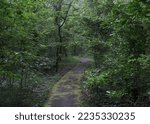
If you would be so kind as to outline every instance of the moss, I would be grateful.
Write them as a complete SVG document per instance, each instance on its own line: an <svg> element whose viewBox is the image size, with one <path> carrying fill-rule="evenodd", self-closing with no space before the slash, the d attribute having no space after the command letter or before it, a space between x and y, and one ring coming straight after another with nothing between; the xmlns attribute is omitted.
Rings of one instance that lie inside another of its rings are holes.
<svg viewBox="0 0 150 124"><path fill-rule="evenodd" d="M58 97L60 98L65 96L68 95L73 95L77 96L75 98L76 105L80 105L81 107L81 103L80 101L81 95L82 97L81 92L80 81L83 75L83 73L79 74L74 73L73 71L70 71L62 77L55 85L52 90L53 91L49 94L49 98L50 97L48 101L44 106L51 106L52 102ZM72 90L64 91L61 92L59 89L63 87L67 89L71 89ZM75 79L73 80L69 79L72 77Z"/></svg>
<svg viewBox="0 0 150 124"><path fill-rule="evenodd" d="M72 70L67 73L57 82L55 84L52 90L49 95L49 98L44 106L54 106L59 107L63 106L68 107L74 106L81 107L83 106L82 102L83 95L82 97L81 81L84 74L84 71L86 67L89 63L90 59L84 58L80 58L80 63L77 64ZM79 59L75 57L76 60L79 61ZM75 60L70 60L73 61Z"/></svg>

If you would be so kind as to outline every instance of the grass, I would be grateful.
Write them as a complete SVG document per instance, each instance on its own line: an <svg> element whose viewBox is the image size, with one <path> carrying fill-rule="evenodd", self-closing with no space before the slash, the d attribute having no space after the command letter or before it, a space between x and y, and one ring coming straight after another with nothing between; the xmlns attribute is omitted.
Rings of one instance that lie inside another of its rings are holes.
<svg viewBox="0 0 150 124"><path fill-rule="evenodd" d="M69 66L74 66L78 64L80 62L80 58L76 56L70 57L72 56L65 58L63 58L61 64L60 62L60 67Z"/></svg>
<svg viewBox="0 0 150 124"><path fill-rule="evenodd" d="M45 74L40 75L37 86L38 87L34 88L34 94L32 98L34 100L30 101L32 102L32 106L39 107L44 105L48 98L50 93L51 93L53 86L54 88L55 83L59 81L64 75L65 74L75 66L79 63L79 57L75 57L75 56L73 57L63 58L61 64L60 62L59 72L57 73L50 74L52 73L47 74L43 73Z"/></svg>
<svg viewBox="0 0 150 124"><path fill-rule="evenodd" d="M59 72L57 73L56 74L55 69L51 70L47 72L41 71L43 72L36 72L35 77L33 77L33 79L30 84L29 82L29 87L26 92L25 90L26 95L23 99L22 97L22 101L18 100L16 97L17 95L12 94L13 98L12 96L14 102L21 102L18 106L18 104L15 105L8 101L8 105L11 106L17 106L24 107L22 106L31 107L39 107L43 106L49 97L49 95L51 92L56 82L57 82L68 72L74 67L78 64L80 63L80 58L76 56L72 56L74 57L63 58L61 64L60 62ZM18 94L17 90L13 89L15 93L16 92ZM5 101L7 102L6 99ZM12 104L9 104L10 103Z"/></svg>

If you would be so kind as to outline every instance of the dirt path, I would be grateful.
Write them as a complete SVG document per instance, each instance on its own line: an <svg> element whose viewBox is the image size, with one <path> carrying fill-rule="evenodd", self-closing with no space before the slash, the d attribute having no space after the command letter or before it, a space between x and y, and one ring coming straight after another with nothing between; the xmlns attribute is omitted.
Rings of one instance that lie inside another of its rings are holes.
<svg viewBox="0 0 150 124"><path fill-rule="evenodd" d="M82 96L80 84L82 76L83 76L85 68L85 65L89 63L91 60L92 59L85 58L81 58L80 60L80 64L79 64L70 71L63 76L55 85L50 95L50 99L49 97L48 101L45 106L48 107L82 107Z"/></svg>

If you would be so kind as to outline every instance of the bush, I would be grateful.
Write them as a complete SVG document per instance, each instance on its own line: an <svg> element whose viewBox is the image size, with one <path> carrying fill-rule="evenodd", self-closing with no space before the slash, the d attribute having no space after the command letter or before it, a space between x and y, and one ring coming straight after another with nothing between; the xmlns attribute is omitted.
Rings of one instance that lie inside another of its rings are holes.
<svg viewBox="0 0 150 124"><path fill-rule="evenodd" d="M146 73L142 73L140 74L141 80L141 82L136 85L137 83L133 80L136 73L135 68L131 68L130 63L131 62L122 65L122 64L115 66L115 67L104 72L94 71L96 72L87 71L85 74L83 83L83 87L85 98L86 101L89 106L148 106L149 104L148 92L149 82L149 77L148 75L150 74L147 68L149 65L147 62L149 59L146 61L141 58L141 59L135 61L139 61L141 64L141 72L148 72ZM135 99L134 95L138 97Z"/></svg>
<svg viewBox="0 0 150 124"><path fill-rule="evenodd" d="M106 94L109 89L108 84L109 84L108 73L105 73L98 75L97 74L93 72L88 71L85 73L83 85L83 89L86 100L86 102L92 106L109 106L110 103L109 98Z"/></svg>

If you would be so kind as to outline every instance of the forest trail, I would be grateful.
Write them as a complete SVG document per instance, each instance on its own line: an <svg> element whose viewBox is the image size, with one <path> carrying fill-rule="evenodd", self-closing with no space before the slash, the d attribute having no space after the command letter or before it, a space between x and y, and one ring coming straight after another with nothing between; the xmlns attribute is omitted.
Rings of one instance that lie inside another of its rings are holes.
<svg viewBox="0 0 150 124"><path fill-rule="evenodd" d="M50 94L50 96L46 104L45 103L45 107L82 107L82 94L81 87L80 83L85 70L86 65L92 61L91 59L87 58L80 58L80 64L79 64L70 71L63 76L55 85L52 90Z"/></svg>

